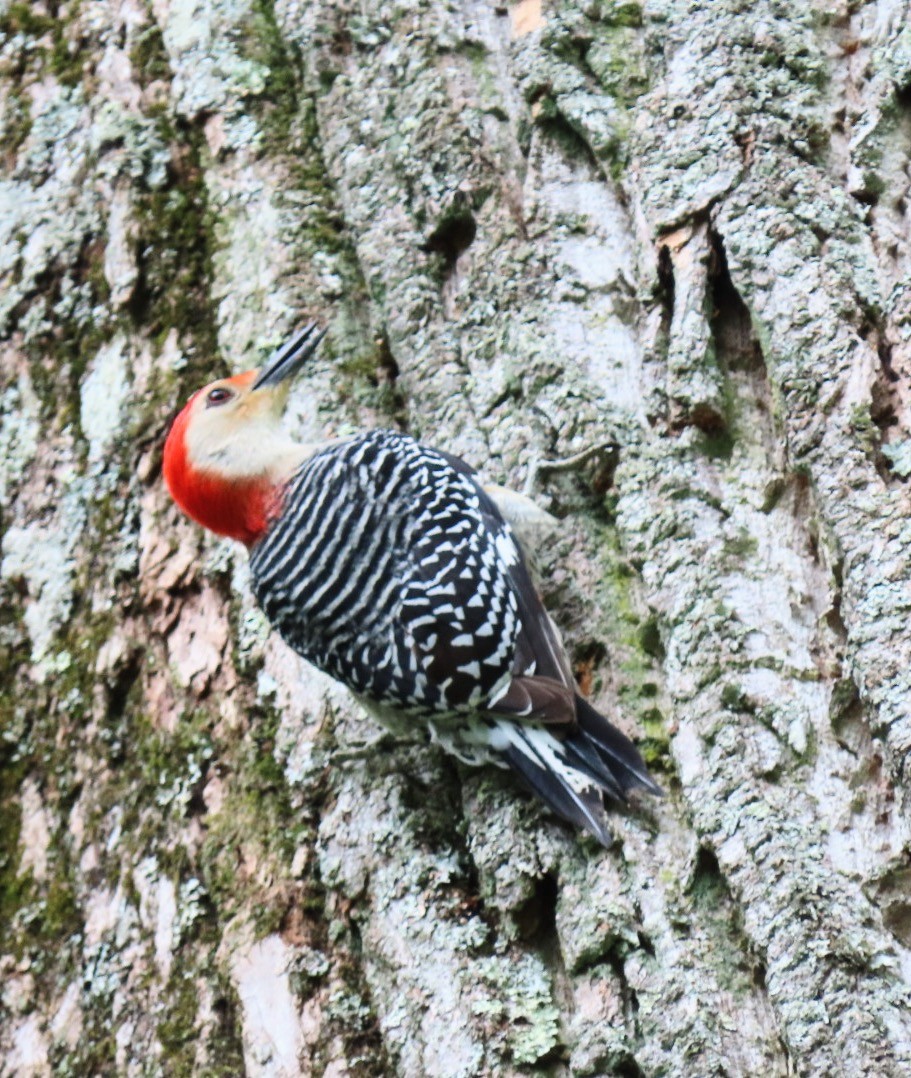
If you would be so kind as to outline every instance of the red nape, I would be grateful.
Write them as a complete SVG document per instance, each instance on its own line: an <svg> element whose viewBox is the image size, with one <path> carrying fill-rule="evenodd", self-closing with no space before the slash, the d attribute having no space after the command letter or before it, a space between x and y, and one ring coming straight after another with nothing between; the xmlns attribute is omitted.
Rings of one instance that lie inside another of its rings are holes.
<svg viewBox="0 0 911 1078"><path fill-rule="evenodd" d="M186 433L192 399L173 423L164 447L163 464L164 479L173 499L186 515L213 532L236 539L250 547L262 536L280 509L282 490L264 477L233 479L196 469L189 459L186 447Z"/></svg>

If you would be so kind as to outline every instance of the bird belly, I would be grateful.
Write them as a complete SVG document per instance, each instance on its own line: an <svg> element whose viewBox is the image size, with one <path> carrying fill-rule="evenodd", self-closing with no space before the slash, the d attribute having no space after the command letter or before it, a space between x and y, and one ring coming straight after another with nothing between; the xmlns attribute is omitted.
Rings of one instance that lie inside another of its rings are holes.
<svg viewBox="0 0 911 1078"><path fill-rule="evenodd" d="M429 720L428 724L432 741L440 745L444 750L469 766L479 766L491 763L504 768L508 766L498 750L497 744L499 732L496 725L477 715L466 716L460 715L457 722L436 718Z"/></svg>

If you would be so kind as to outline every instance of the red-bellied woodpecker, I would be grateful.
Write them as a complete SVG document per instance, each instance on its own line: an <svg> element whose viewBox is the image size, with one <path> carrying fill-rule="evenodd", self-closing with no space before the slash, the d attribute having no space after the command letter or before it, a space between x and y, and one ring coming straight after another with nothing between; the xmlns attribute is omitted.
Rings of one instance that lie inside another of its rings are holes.
<svg viewBox="0 0 911 1078"><path fill-rule="evenodd" d="M525 497L482 483L466 463L399 433L380 430L320 445L293 442L279 426L291 377L314 351L322 335L312 323L276 352L264 368L214 382L192 396L171 427L164 450L164 477L173 498L186 514L214 532L240 540L249 547L254 593L273 625L297 652L347 686L375 717L394 729L423 720L443 746L463 760L511 766L558 815L609 842L602 796L623 804L632 788L660 794L635 746L578 694L561 639L536 592L509 520L544 513Z"/></svg>

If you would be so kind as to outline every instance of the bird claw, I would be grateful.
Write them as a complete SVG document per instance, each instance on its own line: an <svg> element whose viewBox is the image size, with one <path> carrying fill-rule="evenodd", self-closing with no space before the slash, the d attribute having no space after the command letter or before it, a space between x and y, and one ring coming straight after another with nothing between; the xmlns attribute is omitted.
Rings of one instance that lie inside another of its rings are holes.
<svg viewBox="0 0 911 1078"><path fill-rule="evenodd" d="M374 759L385 751L391 751L410 747L423 746L427 744L427 736L401 737L389 731L383 730L374 737L355 742L350 742L344 749L336 748L331 755L333 764L342 764Z"/></svg>
<svg viewBox="0 0 911 1078"><path fill-rule="evenodd" d="M527 478L522 493L529 498L537 488L540 479L547 475L567 473L577 471L594 459L616 454L619 450L618 442L606 441L591 446L569 457L555 460L533 459L530 464Z"/></svg>

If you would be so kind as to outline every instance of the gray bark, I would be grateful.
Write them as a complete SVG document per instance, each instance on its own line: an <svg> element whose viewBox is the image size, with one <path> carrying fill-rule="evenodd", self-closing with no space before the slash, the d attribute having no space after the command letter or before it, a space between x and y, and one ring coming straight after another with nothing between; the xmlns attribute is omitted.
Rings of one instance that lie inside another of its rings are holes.
<svg viewBox="0 0 911 1078"><path fill-rule="evenodd" d="M911 14L904 0L786 4L769 0L523 3L294 0L2 0L0 13L0 334L0 736L0 1072L4 1075L899 1075L911 1073L911 881L905 757L911 743L911 634L909 193ZM476 465L489 480L520 487L536 462L614 443L575 474L542 472L538 498L562 523L537 552L544 592L586 692L638 741L669 796L612 819L617 842L608 852L562 826L504 773L459 767L433 746L384 738L346 695L272 636L250 598L244 552L181 519L159 481L161 442L177 406L201 383L254 364L307 316L330 325L324 348L293 394L288 424L304 440L396 424Z"/></svg>

